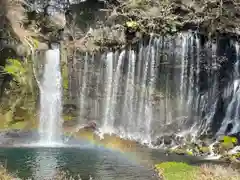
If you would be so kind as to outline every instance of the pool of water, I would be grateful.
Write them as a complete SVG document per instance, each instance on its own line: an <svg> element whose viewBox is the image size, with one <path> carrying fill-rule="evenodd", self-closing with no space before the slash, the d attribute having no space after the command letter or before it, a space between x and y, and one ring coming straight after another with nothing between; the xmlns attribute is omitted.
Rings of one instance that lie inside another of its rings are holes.
<svg viewBox="0 0 240 180"><path fill-rule="evenodd" d="M53 148L35 147L33 148L20 147L16 148L0 148L0 159L5 165L9 171L15 173L19 177L23 179L31 178L34 179L52 179L57 172L60 171L68 172L71 176L76 177L80 175L83 180L88 180L91 176L93 179L116 180L120 179L133 180L137 180L156 179L153 170L150 169L130 160L125 156L115 152L102 149L103 148Z"/></svg>
<svg viewBox="0 0 240 180"><path fill-rule="evenodd" d="M77 138L72 138L64 144L59 145L55 147L51 147L44 145L40 145L30 141L34 139L34 133L30 132L18 133L8 133L1 137L0 142L2 143L0 147L0 161L7 169L10 172L17 175L20 179L25 179L29 178L38 180L47 180L54 179L54 176L59 172L67 172L73 177L80 175L82 180L89 180L90 178L98 180L153 180L157 179L157 176L153 169L154 164L164 161L184 161L193 164L202 163L202 160L193 157L174 155L175 154L166 155L163 151L156 149L152 149L142 146L137 143L115 137L109 136L103 140L93 139L93 134L81 134L81 136Z"/></svg>

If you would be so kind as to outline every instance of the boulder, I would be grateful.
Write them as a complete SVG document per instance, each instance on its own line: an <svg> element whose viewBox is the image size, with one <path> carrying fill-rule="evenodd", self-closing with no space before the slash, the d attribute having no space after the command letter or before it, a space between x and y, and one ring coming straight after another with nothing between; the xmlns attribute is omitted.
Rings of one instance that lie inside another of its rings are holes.
<svg viewBox="0 0 240 180"><path fill-rule="evenodd" d="M87 130L91 130L95 131L97 129L97 125L95 121L92 121L88 122L85 126L84 124L84 129Z"/></svg>

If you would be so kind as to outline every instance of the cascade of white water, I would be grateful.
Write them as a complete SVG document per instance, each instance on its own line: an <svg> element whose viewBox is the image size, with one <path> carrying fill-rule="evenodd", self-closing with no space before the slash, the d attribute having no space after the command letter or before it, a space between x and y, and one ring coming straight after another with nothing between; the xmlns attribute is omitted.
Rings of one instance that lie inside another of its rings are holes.
<svg viewBox="0 0 240 180"><path fill-rule="evenodd" d="M219 135L224 134L227 128L228 124L232 123L233 127L228 133L236 133L239 131L240 127L240 122L239 120L240 116L239 112L240 106L240 80L238 74L239 76L239 61L240 59L238 58L239 56L239 44L237 43L235 43L236 59L236 61L234 69L235 70L234 75L235 78L233 82L233 93L231 101L228 106L226 112L226 114L223 120L221 127L218 132L217 134Z"/></svg>
<svg viewBox="0 0 240 180"><path fill-rule="evenodd" d="M104 99L105 97L104 104L104 111L103 124L103 128L105 132L106 130L104 129L108 128L109 133L113 133L110 131L114 131L112 129L112 127L108 126L112 124L111 121L110 114L111 110L111 106L112 92L113 72L113 68L114 54L113 52L108 52L106 58L106 66L105 83L104 81L105 86L103 87L105 87L104 92L105 90Z"/></svg>
<svg viewBox="0 0 240 180"><path fill-rule="evenodd" d="M191 104L192 104L193 100L195 85L194 82L194 64L195 66L194 59L195 61L194 52L194 37L192 34L189 38L190 43L189 44L189 49L190 53L189 62L190 60L189 65L190 63L189 71L189 75L187 79L188 79L188 84L189 86L187 88L188 92L187 97L188 97L187 99L187 103L188 109ZM190 108L191 110L191 107Z"/></svg>
<svg viewBox="0 0 240 180"><path fill-rule="evenodd" d="M128 60L129 58L128 67L126 81L125 90L123 100L124 98L122 117L124 126L127 126L123 128L128 130L126 131L133 132L134 132L134 128L133 130L134 124L134 108L133 110L134 106L135 99L134 101L135 89L134 83L135 73L135 60L136 62L135 52L132 50L130 50Z"/></svg>
<svg viewBox="0 0 240 180"><path fill-rule="evenodd" d="M184 88L185 83L184 83L186 75L185 76L186 70L186 58L187 42L188 38L187 35L183 35L182 38L183 38L182 43L182 54L181 58L182 56L181 67L181 79L180 90L180 94L181 104L183 103L184 97L184 92L185 86Z"/></svg>
<svg viewBox="0 0 240 180"><path fill-rule="evenodd" d="M217 111L217 104L218 100L217 96L218 92L218 73L215 73L217 65L216 57L217 55L217 43L215 43L210 41L205 44L205 52L207 57L205 62L207 65L207 69L206 67L205 73L209 75L207 76L212 78L206 78L206 83L209 87L207 91L203 94L200 93L200 87L196 85L195 87L197 95L197 99L195 102L195 108L198 113L198 119L195 123L195 132L197 132L199 136L207 132ZM199 84L200 78L199 80L200 74L199 76L200 70L200 43L198 39L197 39L196 43L197 49L197 81ZM201 112L204 112L205 116L201 118Z"/></svg>
<svg viewBox="0 0 240 180"><path fill-rule="evenodd" d="M201 51L200 46L200 40L198 36L196 34L196 55L197 59L196 57L197 64L196 62L197 66L196 72L197 76L196 80L197 84L196 89L197 87L198 91L199 93L199 88L198 84L200 79L199 76L200 78L200 49Z"/></svg>
<svg viewBox="0 0 240 180"><path fill-rule="evenodd" d="M240 75L239 68L239 44L237 43L235 43L236 57L236 66L235 71L236 75L234 76L236 76L236 80L235 80L237 84L237 86L235 86L236 103L236 107L233 121L233 128L231 133L235 133L239 132L240 128L240 111L239 113L240 109L240 82L239 73Z"/></svg>
<svg viewBox="0 0 240 180"><path fill-rule="evenodd" d="M125 50L120 53L119 58L115 58L117 59L117 67L115 69L115 73L113 81L112 99L111 104L110 121L111 122L106 123L104 123L112 127L114 126L114 122L116 118L116 116L119 117L120 115L118 110L117 112L118 104L118 98L119 83L121 75L121 70L123 63L123 62L125 55Z"/></svg>
<svg viewBox="0 0 240 180"><path fill-rule="evenodd" d="M41 82L41 86L40 91L41 89L40 104L40 121L39 128L40 138L39 143L46 145L53 145L57 143L61 143L62 141L61 137L62 133L62 118L61 120L62 104L61 100L62 96L62 92L61 89L62 81L60 69L60 53L59 49L55 49L51 50L46 50L46 61L43 78Z"/></svg>
<svg viewBox="0 0 240 180"><path fill-rule="evenodd" d="M150 72L149 79L150 77L149 82L147 90L147 103L145 109L145 115L146 121L145 119L146 125L145 123L146 128L146 132L148 137L147 136L147 141L150 141L151 139L151 132L152 128L151 128L153 120L153 96L155 89L156 69L155 71L155 51L153 46L151 46L150 49L150 54L151 52L150 59L150 64L149 68Z"/></svg>
<svg viewBox="0 0 240 180"><path fill-rule="evenodd" d="M147 118L152 118L147 116L146 111L148 111L148 106L144 106L148 104L146 95L147 91L147 82L146 84L147 79L149 64L151 63L151 59L150 55L151 51L151 45L153 40L152 36L149 41L149 44L145 50L144 48L143 54L142 63L141 61L142 66L141 68L143 72L142 76L140 76L141 78L139 86L140 86L140 94L138 100L139 98L138 114L139 114L138 118L141 123L139 128L140 132L145 133L146 136L149 136L148 131L149 127L149 123L146 121L150 121L152 120ZM146 123L143 123L144 122ZM147 138L148 140L148 137Z"/></svg>
<svg viewBox="0 0 240 180"><path fill-rule="evenodd" d="M84 58L84 66L83 73L81 70L80 73L82 73L82 79L78 79L82 81L78 82L82 85L79 93L80 95L80 100L79 104L80 108L80 117L79 121L83 121L82 120L84 117L86 100L87 82L88 65L88 59L89 61L88 57L89 57L88 53L87 53Z"/></svg>
<svg viewBox="0 0 240 180"><path fill-rule="evenodd" d="M217 62L217 43L212 43L211 46L211 58L209 64L211 68L212 66L212 71L216 70L218 65ZM210 72L213 74L214 74L213 77L213 87L217 87L218 82L217 77L218 79L217 74L218 73L214 73ZM210 97L215 97L217 92L217 88L213 88L212 92L211 93ZM209 101L210 104L213 104L211 103L213 102Z"/></svg>
<svg viewBox="0 0 240 180"><path fill-rule="evenodd" d="M194 53L195 53L195 48L197 53L199 53L200 49L200 42L198 38L193 35L195 34L190 34L188 38L189 43L188 44L186 51L187 51L189 57L187 59L187 65L189 69L188 72L188 77L186 77L186 82L183 84L187 84L186 91L187 89L186 100L186 104L184 108L185 112L188 116L188 120L190 118L192 122L188 122L186 129L189 127L188 132L194 137L195 137L197 132L198 126L198 122L195 116L197 116L198 101L200 97L199 91L198 88L199 75L200 67L200 63L199 54L197 54L197 59L196 57ZM185 69L187 68L186 66Z"/></svg>
<svg viewBox="0 0 240 180"><path fill-rule="evenodd" d="M183 34L182 37L182 45L181 43L182 48L181 53L182 51L181 58L181 73L180 90L180 105L178 105L182 108L180 108L180 112L181 116L185 114L181 114L187 109L185 109L186 105L185 102L186 92L187 86L186 88L187 83L186 82L188 81L187 74L187 70L188 60L187 56L188 50L188 44L189 34Z"/></svg>
<svg viewBox="0 0 240 180"><path fill-rule="evenodd" d="M100 117L99 125L101 133L115 133L124 138L132 138L149 144L153 139L151 138L161 135L181 131L193 134L201 128L207 129L206 123L209 123L209 119L212 115L206 121L201 122L201 116L203 111L208 112L212 106L215 112L216 102L214 101L211 106L206 103L211 97L216 95L212 82L208 82L211 90L200 89L200 64L200 51L206 51L200 48L200 39L193 33L183 33L174 38L170 37L161 37L157 38L151 37L148 43L141 42L136 49L132 48L114 52L100 53L101 59L96 55L94 60L89 60L90 57L85 56L84 67L83 71L91 73L88 79L81 81L81 87L89 88L94 84L94 93L88 90L89 93L85 93L85 98L80 97L83 104L87 102L89 107L82 106L81 112L88 107L94 115L94 117ZM216 52L214 44L211 51L211 53L207 53L206 64L209 64L212 57ZM90 102L93 100L90 94L96 94L97 96L93 103ZM95 67L90 67L93 63Z"/></svg>

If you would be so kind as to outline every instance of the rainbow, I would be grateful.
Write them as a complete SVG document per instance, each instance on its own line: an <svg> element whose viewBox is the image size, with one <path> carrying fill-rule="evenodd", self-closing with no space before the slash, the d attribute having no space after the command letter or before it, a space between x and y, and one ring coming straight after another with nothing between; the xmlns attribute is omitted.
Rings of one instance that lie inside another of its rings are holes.
<svg viewBox="0 0 240 180"><path fill-rule="evenodd" d="M92 144L104 147L104 148L120 153L124 156L129 160L133 162L139 163L143 160L149 164L153 164L151 163L152 161L149 152L143 151L140 149L144 148L135 141L127 140L128 139L123 139L115 135L111 135L105 134L103 139L102 139L96 134L91 131L85 130L80 130L80 131L73 134L73 135L76 139L80 138L84 140L86 140Z"/></svg>

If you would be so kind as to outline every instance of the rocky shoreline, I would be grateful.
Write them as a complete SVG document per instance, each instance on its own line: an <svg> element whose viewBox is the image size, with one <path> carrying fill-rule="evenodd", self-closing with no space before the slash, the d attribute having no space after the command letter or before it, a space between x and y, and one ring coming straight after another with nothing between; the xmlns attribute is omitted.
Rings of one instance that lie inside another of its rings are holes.
<svg viewBox="0 0 240 180"><path fill-rule="evenodd" d="M223 136L214 141L209 139L200 140L192 141L183 137L174 140L173 137L168 137L166 136L161 138L161 144L156 144L156 142L151 142L154 148L164 149L166 154L174 154L186 156L194 156L203 159L217 159L223 162L240 165L240 149L239 143L237 138L232 136ZM0 133L0 138L4 140L1 142L0 146L11 146L15 144L21 144L21 142L25 142L29 140L33 141L37 141L38 137L36 130L12 129L2 130ZM68 127L67 122L64 128L66 135L70 133L74 137L78 137L78 133L80 138L82 133L87 133L93 134L96 129L96 124L93 122L91 122L82 126L82 128L77 129L77 127L71 125ZM118 137L117 135L113 135L114 137ZM158 143L160 143L160 141L158 138ZM135 143L141 143L140 141Z"/></svg>
<svg viewBox="0 0 240 180"><path fill-rule="evenodd" d="M186 137L180 136L176 136L170 135L172 136L164 136L157 138L157 140L153 142L153 145L162 148L166 149L166 153L174 153L180 155L194 156L201 157L208 159L219 159L219 160L231 163L240 163L240 147L239 136L235 135L229 136L221 136L216 139L205 137L206 138L193 139L192 137L184 136Z"/></svg>

